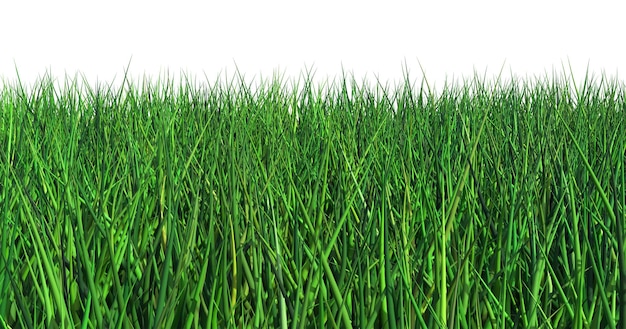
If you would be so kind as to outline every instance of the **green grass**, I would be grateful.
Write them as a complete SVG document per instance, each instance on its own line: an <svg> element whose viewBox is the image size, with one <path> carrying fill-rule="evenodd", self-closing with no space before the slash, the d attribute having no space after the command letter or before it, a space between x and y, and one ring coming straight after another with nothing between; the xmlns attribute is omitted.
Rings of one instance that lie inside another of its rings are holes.
<svg viewBox="0 0 626 329"><path fill-rule="evenodd" d="M411 84L409 78L395 90L358 83L347 77L335 84L315 86L309 76L289 84L281 80L261 81L257 89L239 76L231 81L198 84L191 80L146 82L141 87L125 79L121 88L93 87L74 80L60 87L48 75L27 91L21 83L5 84L0 95L0 327L13 328L351 328L623 328L626 324L626 271L624 242L626 134L624 86L615 81L586 79L582 86L574 85L567 76L489 84L477 78L433 95L426 87Z"/></svg>

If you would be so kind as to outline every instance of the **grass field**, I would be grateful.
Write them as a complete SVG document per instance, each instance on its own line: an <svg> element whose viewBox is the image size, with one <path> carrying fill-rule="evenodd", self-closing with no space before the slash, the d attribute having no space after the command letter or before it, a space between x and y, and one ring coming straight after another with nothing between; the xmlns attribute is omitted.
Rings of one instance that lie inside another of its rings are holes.
<svg viewBox="0 0 626 329"><path fill-rule="evenodd" d="M626 327L626 277L624 220L626 197L626 102L624 85L616 81L589 78L579 85L566 76L492 83L476 79L433 95L425 84L406 83L393 89L361 84L348 77L334 84L314 85L308 77L290 83L277 79L263 82L256 89L241 77L213 83L160 81L140 86L126 80L120 88L88 86L75 81L59 86L48 76L26 91L21 83L4 83L0 98L0 328L606 328Z"/></svg>

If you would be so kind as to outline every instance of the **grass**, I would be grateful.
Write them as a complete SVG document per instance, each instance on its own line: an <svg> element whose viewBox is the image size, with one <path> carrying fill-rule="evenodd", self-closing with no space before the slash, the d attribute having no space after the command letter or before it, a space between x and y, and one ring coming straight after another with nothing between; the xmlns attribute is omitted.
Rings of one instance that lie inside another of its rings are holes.
<svg viewBox="0 0 626 329"><path fill-rule="evenodd" d="M626 322L626 271L624 239L626 135L624 87L616 81L588 79L579 87L566 76L489 85L479 78L445 89L439 96L406 81L393 91L379 84L372 88L347 77L335 84L314 86L309 76L290 85L281 80L262 81L255 90L240 75L231 81L199 84L191 80L146 82L141 87L126 79L119 88L81 84L76 79L60 87L48 75L27 91L21 83L3 85L0 104L0 328L243 328L270 327L293 328L621 328Z"/></svg>

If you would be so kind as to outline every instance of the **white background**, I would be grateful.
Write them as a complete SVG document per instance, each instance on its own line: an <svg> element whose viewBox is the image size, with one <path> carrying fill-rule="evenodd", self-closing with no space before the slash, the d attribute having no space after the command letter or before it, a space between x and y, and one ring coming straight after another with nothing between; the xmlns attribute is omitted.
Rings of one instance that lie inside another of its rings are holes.
<svg viewBox="0 0 626 329"><path fill-rule="evenodd" d="M204 82L205 76L213 83L221 72L221 78L232 78L235 73L235 63L248 80L270 77L276 72L295 80L307 69L314 69L316 82L341 77L342 68L359 80L366 78L374 82L376 77L391 85L402 80L404 67L412 80L421 81L423 68L430 83L440 88L444 81L473 76L475 70L492 81L503 66L505 75L546 77L572 67L576 81L583 80L587 68L593 74L622 78L626 64L625 37L626 33L625 7L618 1L553 1L549 0L505 1L396 1L392 0L364 1L319 0L315 1L135 1L131 0L85 1L15 1L3 0L0 4L0 75L5 83L14 83L17 69L23 82L30 84L47 71L58 79L80 72L91 82L119 82L129 61L131 75L138 79L145 75L153 79L168 72L173 78L182 71Z"/></svg>

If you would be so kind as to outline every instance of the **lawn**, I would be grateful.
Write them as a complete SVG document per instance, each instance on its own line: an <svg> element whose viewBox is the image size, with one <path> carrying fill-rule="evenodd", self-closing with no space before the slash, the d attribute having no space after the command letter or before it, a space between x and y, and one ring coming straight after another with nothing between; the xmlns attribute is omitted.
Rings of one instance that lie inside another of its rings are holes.
<svg viewBox="0 0 626 329"><path fill-rule="evenodd" d="M161 80L140 85L126 78L120 87L92 86L74 79L60 86L48 75L27 90L20 82L0 87L0 328L457 328L624 328L626 321L625 205L626 201L626 102L623 83L602 77L577 84L567 74L534 80L486 81L476 78L433 94L426 83L413 84L409 78L392 90L376 82L372 87L345 76L342 80L315 85L310 78L261 80L256 88L238 75L227 81Z"/></svg>

